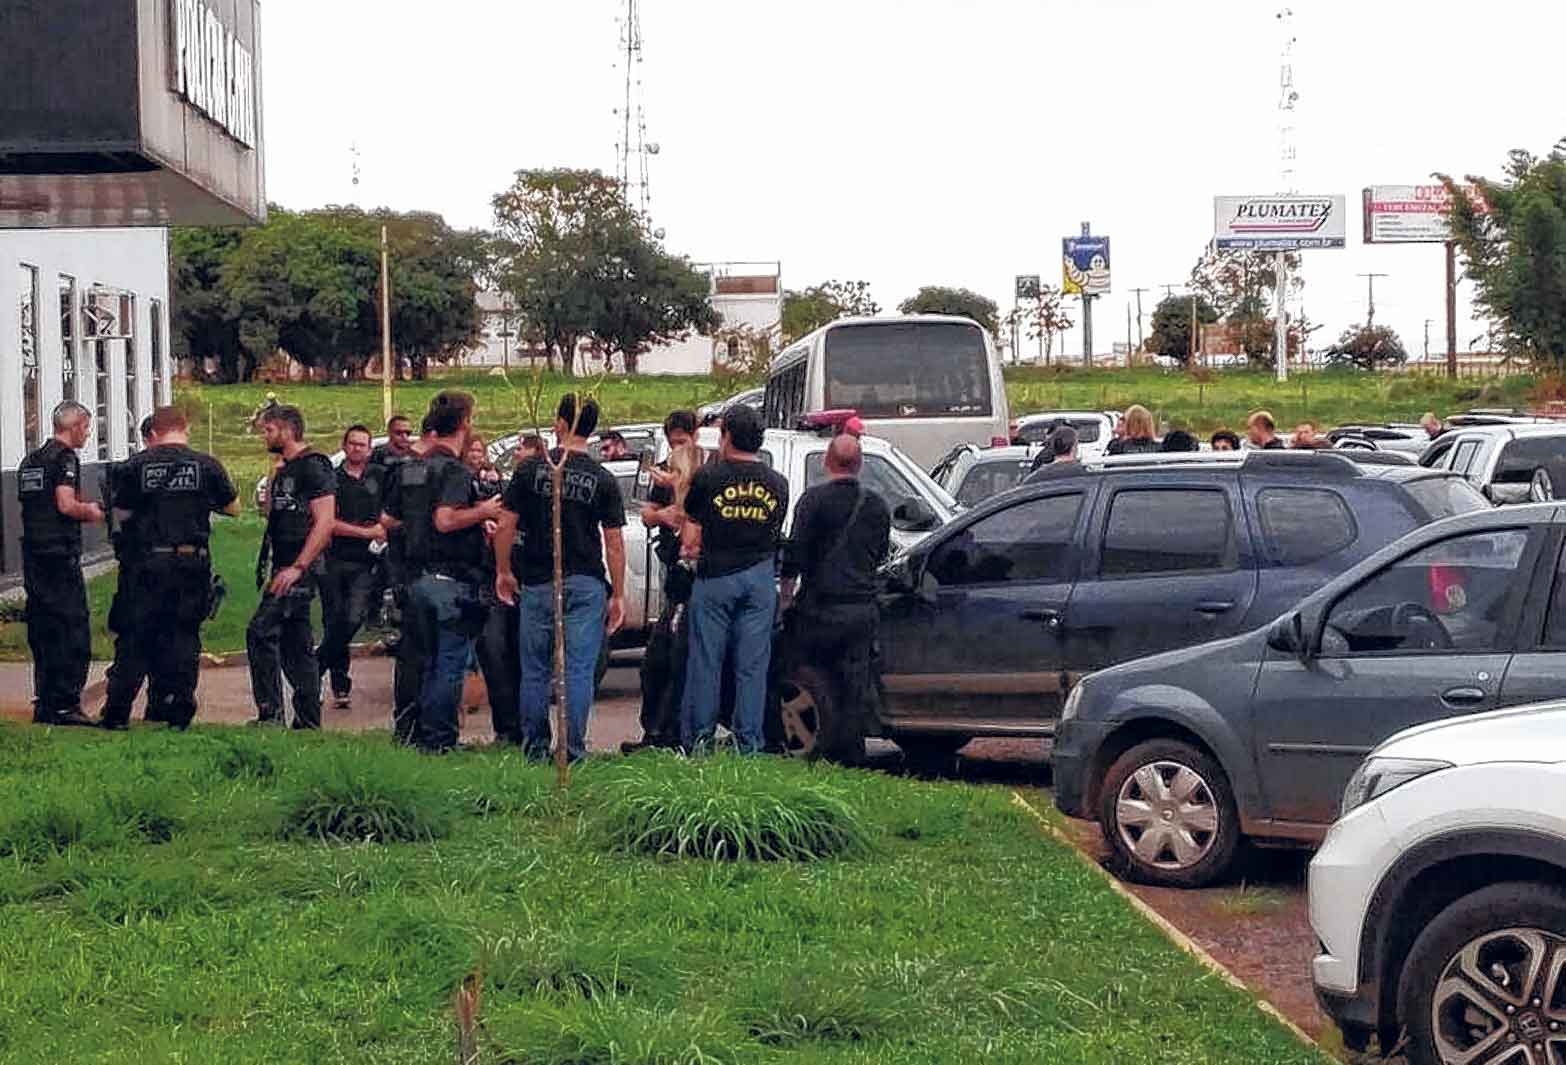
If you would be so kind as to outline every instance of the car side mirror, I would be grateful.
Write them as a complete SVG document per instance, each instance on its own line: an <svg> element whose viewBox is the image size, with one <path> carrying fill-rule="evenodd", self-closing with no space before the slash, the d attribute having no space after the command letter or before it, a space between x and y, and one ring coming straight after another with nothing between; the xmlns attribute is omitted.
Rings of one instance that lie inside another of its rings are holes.
<svg viewBox="0 0 1566 1065"><path fill-rule="evenodd" d="M924 499L917 497L908 497L898 504L892 512L892 525L898 530L908 532L924 532L934 529L939 523L939 517Z"/></svg>
<svg viewBox="0 0 1566 1065"><path fill-rule="evenodd" d="M1267 643L1271 649L1297 657L1302 663L1307 662L1313 656L1299 611L1291 611L1276 620L1269 629Z"/></svg>

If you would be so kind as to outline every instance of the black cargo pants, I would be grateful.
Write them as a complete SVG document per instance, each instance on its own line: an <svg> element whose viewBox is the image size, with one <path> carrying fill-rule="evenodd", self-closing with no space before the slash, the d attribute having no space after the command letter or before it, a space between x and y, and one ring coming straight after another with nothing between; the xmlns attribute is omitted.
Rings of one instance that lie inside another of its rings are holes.
<svg viewBox="0 0 1566 1065"><path fill-rule="evenodd" d="M276 596L267 590L247 628L246 639L252 689L259 721L265 723L284 722L282 678L285 674L293 693L293 729L319 729L321 725L320 673L315 655L311 618L311 605L316 590L313 578L307 574L285 596Z"/></svg>
<svg viewBox="0 0 1566 1065"><path fill-rule="evenodd" d="M196 693L199 676L200 629L208 610L211 581L210 562L205 549L181 555L155 549L122 575L121 592L127 592L123 627L116 644L115 666L108 677L103 720L106 725L126 725L143 678L147 679L147 719L185 728L196 714Z"/></svg>
<svg viewBox="0 0 1566 1065"><path fill-rule="evenodd" d="M320 584L323 624L323 637L317 653L319 670L330 675L331 689L336 696L349 696L352 686L350 671L350 643L372 613L377 585L376 563L372 560L360 562L328 559Z"/></svg>
<svg viewBox="0 0 1566 1065"><path fill-rule="evenodd" d="M809 664L825 672L832 680L835 713L824 715L817 739L816 755L850 763L863 757L864 741L880 709L874 667L878 610L875 602L843 602L825 603L805 598L798 603L786 619L784 637L785 659L790 665Z"/></svg>
<svg viewBox="0 0 1566 1065"><path fill-rule="evenodd" d="M23 574L26 597L27 638L33 661L34 689L34 721L45 725L65 714L80 711L81 694L86 682L91 651L88 607L80 559L75 553L33 553L23 545Z"/></svg>

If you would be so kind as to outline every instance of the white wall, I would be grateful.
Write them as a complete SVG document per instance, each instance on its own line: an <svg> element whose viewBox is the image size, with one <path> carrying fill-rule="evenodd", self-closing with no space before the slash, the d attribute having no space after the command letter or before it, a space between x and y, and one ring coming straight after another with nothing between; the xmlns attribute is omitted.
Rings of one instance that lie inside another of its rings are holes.
<svg viewBox="0 0 1566 1065"><path fill-rule="evenodd" d="M168 240L165 229L0 230L0 466L13 470L28 451L24 437L23 378L21 355L21 264L39 268L38 350L40 373L39 405L43 437L50 435L49 412L64 398L75 398L91 409L95 408L93 350L84 340L82 305L94 285L135 294L134 352L136 376L136 422L172 396ZM129 453L125 343L110 341L109 410L110 459L122 459ZM59 285L62 274L76 279L76 298L73 308L78 396L62 397L63 346ZM158 327L162 356L161 388L155 387L152 371L153 301L160 305ZM83 463L98 461L97 421L82 455Z"/></svg>

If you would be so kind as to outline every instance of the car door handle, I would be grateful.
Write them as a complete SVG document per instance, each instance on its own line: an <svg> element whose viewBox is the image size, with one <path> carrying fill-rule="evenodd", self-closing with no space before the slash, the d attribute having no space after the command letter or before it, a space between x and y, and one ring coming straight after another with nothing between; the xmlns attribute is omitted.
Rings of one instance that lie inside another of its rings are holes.
<svg viewBox="0 0 1566 1065"><path fill-rule="evenodd" d="M1236 604L1232 601L1204 601L1196 604L1195 611L1204 614L1215 615L1224 613L1234 608Z"/></svg>
<svg viewBox="0 0 1566 1065"><path fill-rule="evenodd" d="M1472 706L1480 704L1486 700L1487 694L1484 690L1476 687L1454 687L1443 692L1441 698L1447 704L1457 706Z"/></svg>
<svg viewBox="0 0 1566 1065"><path fill-rule="evenodd" d="M1023 620L1043 623L1048 628L1058 630L1063 626L1063 619L1059 610L1047 609L1027 609L1022 611L1020 616Z"/></svg>

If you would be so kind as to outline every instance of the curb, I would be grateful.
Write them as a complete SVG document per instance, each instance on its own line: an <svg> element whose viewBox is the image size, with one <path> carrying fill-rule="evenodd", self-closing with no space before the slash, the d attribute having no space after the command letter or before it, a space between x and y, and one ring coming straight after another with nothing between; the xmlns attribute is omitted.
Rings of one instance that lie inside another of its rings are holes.
<svg viewBox="0 0 1566 1065"><path fill-rule="evenodd" d="M1249 987L1189 936L1170 922L1079 848L1070 838L1049 822L1045 816L1014 789L1011 799L1033 818L1049 838L1061 844L1098 875L1137 912L1155 926L1176 946L1189 955L1210 972L1251 998L1262 1012L1288 1030L1302 1043L1332 1060L1323 1047L1273 1005Z"/></svg>

